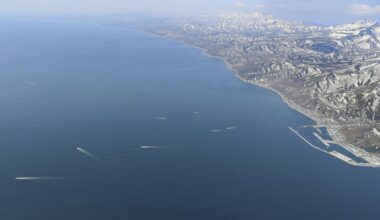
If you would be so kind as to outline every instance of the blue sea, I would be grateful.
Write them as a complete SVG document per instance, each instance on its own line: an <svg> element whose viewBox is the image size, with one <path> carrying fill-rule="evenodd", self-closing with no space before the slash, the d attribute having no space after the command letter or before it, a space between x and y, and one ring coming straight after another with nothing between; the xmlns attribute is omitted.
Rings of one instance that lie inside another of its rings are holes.
<svg viewBox="0 0 380 220"><path fill-rule="evenodd" d="M218 59L207 57L198 50L172 40L155 37L147 33L124 28L102 26L94 23L70 21L49 21L1 19L0 24L0 219L76 220L117 219L150 219L161 220L176 219L377 219L380 215L380 169L354 167L313 149L287 128L314 124L311 120L290 108L273 92L242 82ZM303 135L318 144L311 132L304 131ZM39 177L40 179L27 179L23 177Z"/></svg>

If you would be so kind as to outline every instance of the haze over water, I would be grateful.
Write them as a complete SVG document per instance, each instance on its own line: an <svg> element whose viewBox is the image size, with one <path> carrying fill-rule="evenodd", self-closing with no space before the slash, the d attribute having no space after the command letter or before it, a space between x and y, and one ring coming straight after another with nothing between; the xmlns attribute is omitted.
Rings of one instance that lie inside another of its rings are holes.
<svg viewBox="0 0 380 220"><path fill-rule="evenodd" d="M380 213L378 206L380 199L380 170L352 167L336 159L311 148L289 131L288 126L296 127L314 122L292 110L275 93L239 81L222 61L203 55L200 51L174 41L158 38L138 31L78 22L7 21L0 24L0 219L339 219L375 219ZM16 177L46 177L38 180L17 180ZM303 134L311 140L312 132Z"/></svg>

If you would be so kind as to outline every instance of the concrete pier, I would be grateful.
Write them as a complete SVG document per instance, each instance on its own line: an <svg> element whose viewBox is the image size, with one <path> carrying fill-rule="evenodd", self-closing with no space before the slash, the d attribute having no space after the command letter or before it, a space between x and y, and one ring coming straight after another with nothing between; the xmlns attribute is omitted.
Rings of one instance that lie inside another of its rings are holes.
<svg viewBox="0 0 380 220"><path fill-rule="evenodd" d="M318 134L314 132L313 134L316 138L317 136L317 140L318 138L323 144L329 148L330 146L330 144L324 139L319 135Z"/></svg>
<svg viewBox="0 0 380 220"><path fill-rule="evenodd" d="M355 161L351 158L336 151L332 151L330 152L317 147L311 143L305 138L296 130L291 127L289 127L290 130L299 137L310 146L313 148L318 150L329 155L339 159L353 166L366 167L371 167L376 168L380 167L380 165L376 165L368 163L359 163ZM322 139L318 134L314 133L314 135L326 145L326 144L329 144L324 142L327 140Z"/></svg>

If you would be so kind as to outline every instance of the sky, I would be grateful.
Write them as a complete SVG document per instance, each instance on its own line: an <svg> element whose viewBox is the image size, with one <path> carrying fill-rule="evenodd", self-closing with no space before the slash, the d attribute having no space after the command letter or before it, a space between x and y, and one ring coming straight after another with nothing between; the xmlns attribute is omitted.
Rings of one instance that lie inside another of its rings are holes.
<svg viewBox="0 0 380 220"><path fill-rule="evenodd" d="M293 20L309 23L318 24L337 24L350 22L361 19L368 19L380 21L380 0L0 0L0 13L21 14L78 14L86 15L99 14L140 13L150 15L155 15L210 14L232 12L259 12L272 15L277 18Z"/></svg>

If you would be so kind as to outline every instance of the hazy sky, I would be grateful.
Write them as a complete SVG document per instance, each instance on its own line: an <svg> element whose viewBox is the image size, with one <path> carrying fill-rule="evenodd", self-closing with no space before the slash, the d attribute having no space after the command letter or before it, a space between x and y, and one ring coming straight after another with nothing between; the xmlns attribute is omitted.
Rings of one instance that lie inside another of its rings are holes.
<svg viewBox="0 0 380 220"><path fill-rule="evenodd" d="M89 14L134 12L150 14L196 14L217 13L241 11L258 11L267 14L271 14L276 17L301 21L325 24L340 23L347 22L359 19L371 19L380 21L380 0L0 0L0 13L15 13L50 14L73 13Z"/></svg>

